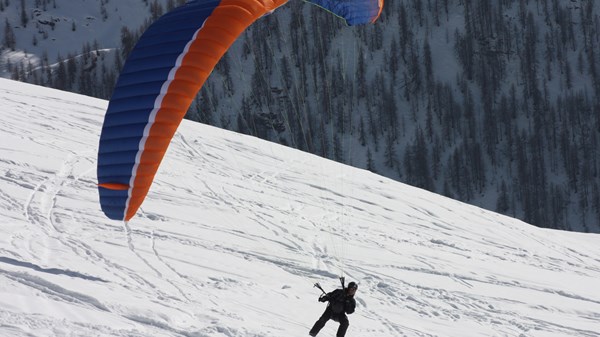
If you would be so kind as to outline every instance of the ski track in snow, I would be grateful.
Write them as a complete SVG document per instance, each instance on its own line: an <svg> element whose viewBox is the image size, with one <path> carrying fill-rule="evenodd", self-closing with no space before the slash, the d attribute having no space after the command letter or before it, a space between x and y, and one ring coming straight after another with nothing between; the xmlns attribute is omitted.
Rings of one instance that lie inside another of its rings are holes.
<svg viewBox="0 0 600 337"><path fill-rule="evenodd" d="M36 186L32 191L25 204L24 209L25 217L27 221L40 227L46 234L48 241L53 240L57 240L66 247L70 249L77 255L93 262L102 261L111 269L117 268L123 271L117 264L107 261L100 252L94 251L91 247L80 241L74 236L69 235L56 224L54 214L57 197L63 187L76 183L81 178L91 172L96 168L92 167L70 181L73 169L73 165L78 159L76 155L69 154L57 173L47 178ZM134 275L133 279L139 279L138 275Z"/></svg>

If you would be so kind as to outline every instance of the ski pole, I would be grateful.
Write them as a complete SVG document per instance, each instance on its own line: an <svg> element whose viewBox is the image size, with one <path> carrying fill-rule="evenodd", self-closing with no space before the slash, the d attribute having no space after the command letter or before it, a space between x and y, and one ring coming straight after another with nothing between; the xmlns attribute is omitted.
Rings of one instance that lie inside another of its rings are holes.
<svg viewBox="0 0 600 337"><path fill-rule="evenodd" d="M314 284L314 288L315 287L319 289L324 293L322 294L326 294L326 293L323 289L318 282Z"/></svg>

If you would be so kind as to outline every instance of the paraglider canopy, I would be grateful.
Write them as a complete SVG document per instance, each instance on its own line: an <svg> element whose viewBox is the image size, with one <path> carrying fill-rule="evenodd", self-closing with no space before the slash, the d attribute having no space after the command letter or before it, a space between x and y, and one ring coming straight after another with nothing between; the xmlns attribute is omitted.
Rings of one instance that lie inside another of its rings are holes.
<svg viewBox="0 0 600 337"><path fill-rule="evenodd" d="M127 59L116 85L106 113L99 144L97 174L101 208L110 219L127 221L134 216L149 190L160 163L177 128L194 98L220 59L241 33L257 19L285 4L289 0L192 0L161 17L146 30ZM323 8L344 19L348 25L364 24L374 22L380 15L384 0L304 0Z"/></svg>

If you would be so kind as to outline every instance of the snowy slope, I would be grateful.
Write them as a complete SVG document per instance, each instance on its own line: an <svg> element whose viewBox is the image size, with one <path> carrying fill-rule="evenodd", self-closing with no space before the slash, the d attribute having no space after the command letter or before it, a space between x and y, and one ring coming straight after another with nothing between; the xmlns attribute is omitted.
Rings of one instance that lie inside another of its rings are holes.
<svg viewBox="0 0 600 337"><path fill-rule="evenodd" d="M348 279L359 281L358 310L350 318L349 336L600 336L600 235L545 230L366 172L253 138L202 125L183 121L140 214L127 225L106 219L99 209L95 184L95 153L106 101L0 79L0 336L273 336L304 336L324 308L312 284L318 280L329 290L337 286L336 276L343 270ZM337 325L330 322L319 336L333 336Z"/></svg>

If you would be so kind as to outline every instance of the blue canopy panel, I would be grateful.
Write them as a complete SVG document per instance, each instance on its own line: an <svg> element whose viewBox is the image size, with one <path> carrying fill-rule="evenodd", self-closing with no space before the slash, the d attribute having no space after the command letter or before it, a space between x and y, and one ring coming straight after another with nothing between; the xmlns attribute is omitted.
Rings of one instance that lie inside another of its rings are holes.
<svg viewBox="0 0 600 337"><path fill-rule="evenodd" d="M380 15L384 4L384 0L304 0L307 2L312 3L323 8L344 19L348 25L352 26L355 25L366 24L375 22Z"/></svg>

